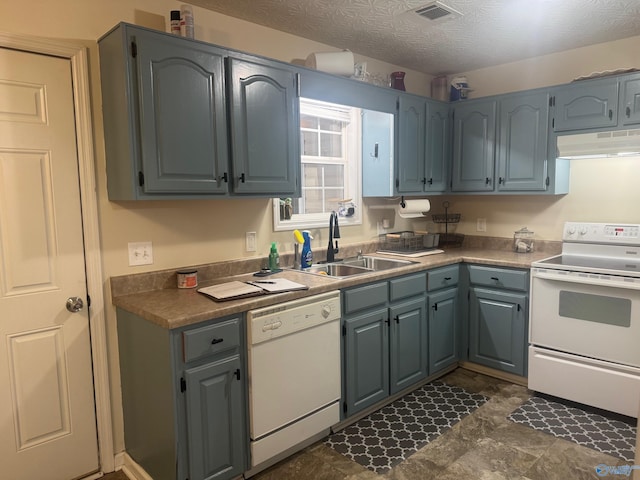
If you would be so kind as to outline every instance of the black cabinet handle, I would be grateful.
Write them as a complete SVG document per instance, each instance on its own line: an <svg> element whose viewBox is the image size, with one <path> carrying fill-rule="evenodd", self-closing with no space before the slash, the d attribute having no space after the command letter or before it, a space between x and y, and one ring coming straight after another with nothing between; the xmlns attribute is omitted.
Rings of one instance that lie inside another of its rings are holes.
<svg viewBox="0 0 640 480"><path fill-rule="evenodd" d="M245 183L245 173L242 173L239 178L239 179L241 183Z"/></svg>
<svg viewBox="0 0 640 480"><path fill-rule="evenodd" d="M388 325L390 324L390 320L391 319L387 318L384 320L387 325Z"/></svg>
<svg viewBox="0 0 640 480"><path fill-rule="evenodd" d="M627 118L629 118L631 114L631 110L629 106L627 106L626 109L626 114Z"/></svg>
<svg viewBox="0 0 640 480"><path fill-rule="evenodd" d="M397 324L399 324L399 316L395 316L394 319Z"/></svg>
<svg viewBox="0 0 640 480"><path fill-rule="evenodd" d="M211 342L212 346L213 345L223 342L223 338L213 338Z"/></svg>
<svg viewBox="0 0 640 480"><path fill-rule="evenodd" d="M426 177L423 177L422 181L423 185L426 185L427 181Z"/></svg>
<svg viewBox="0 0 640 480"><path fill-rule="evenodd" d="M430 185L433 185L433 178L429 178L428 182L426 182Z"/></svg>
<svg viewBox="0 0 640 480"><path fill-rule="evenodd" d="M241 376L240 371L240 369L236 369L235 373L234 371L234 376L236 376L237 380L240 380Z"/></svg>
<svg viewBox="0 0 640 480"><path fill-rule="evenodd" d="M437 303L434 303L432 307L433 310L436 311L438 310L438 306Z"/></svg>
<svg viewBox="0 0 640 480"><path fill-rule="evenodd" d="M221 176L219 177L218 181L224 181L224 183L228 183L228 173L226 172Z"/></svg>
<svg viewBox="0 0 640 480"><path fill-rule="evenodd" d="M491 181L489 177L486 177L485 182L486 185L489 185Z"/></svg>
<svg viewBox="0 0 640 480"><path fill-rule="evenodd" d="M499 177L499 184L504 184L504 179L503 177Z"/></svg>
<svg viewBox="0 0 640 480"><path fill-rule="evenodd" d="M497 282L499 282L499 278L497 277L490 277L492 281L493 280Z"/></svg>
<svg viewBox="0 0 640 480"><path fill-rule="evenodd" d="M449 281L453 278L451 277L445 277L444 279L445 281Z"/></svg>

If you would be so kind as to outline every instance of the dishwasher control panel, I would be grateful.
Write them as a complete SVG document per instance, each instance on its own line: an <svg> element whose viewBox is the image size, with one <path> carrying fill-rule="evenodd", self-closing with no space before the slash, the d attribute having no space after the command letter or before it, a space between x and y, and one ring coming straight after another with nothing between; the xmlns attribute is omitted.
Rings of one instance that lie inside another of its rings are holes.
<svg viewBox="0 0 640 480"><path fill-rule="evenodd" d="M291 334L295 332L333 321L337 321L341 318L340 299L340 292L336 291L312 296L250 311L247 314L248 344L253 345L278 337Z"/></svg>

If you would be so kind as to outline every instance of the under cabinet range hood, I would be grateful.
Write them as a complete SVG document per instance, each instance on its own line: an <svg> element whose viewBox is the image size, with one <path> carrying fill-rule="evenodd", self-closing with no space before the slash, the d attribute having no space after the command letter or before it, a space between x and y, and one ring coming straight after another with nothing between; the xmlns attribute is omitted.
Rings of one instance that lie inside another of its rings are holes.
<svg viewBox="0 0 640 480"><path fill-rule="evenodd" d="M623 130L604 132L599 132L571 135L563 135L557 137L558 158L573 159L624 156L640 155L640 129Z"/></svg>

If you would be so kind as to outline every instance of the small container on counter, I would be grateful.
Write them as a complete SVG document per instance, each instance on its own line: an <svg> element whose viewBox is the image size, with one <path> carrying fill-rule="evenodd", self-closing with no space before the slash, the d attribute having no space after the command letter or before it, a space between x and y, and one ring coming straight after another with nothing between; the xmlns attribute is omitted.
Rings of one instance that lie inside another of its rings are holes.
<svg viewBox="0 0 640 480"><path fill-rule="evenodd" d="M197 287L198 283L197 278L197 270L181 270L177 272L177 288L193 288Z"/></svg>
<svg viewBox="0 0 640 480"><path fill-rule="evenodd" d="M526 228L528 227L524 227L519 230L514 232L513 251L519 253L529 253L533 251L534 247L534 241L533 239L534 233Z"/></svg>

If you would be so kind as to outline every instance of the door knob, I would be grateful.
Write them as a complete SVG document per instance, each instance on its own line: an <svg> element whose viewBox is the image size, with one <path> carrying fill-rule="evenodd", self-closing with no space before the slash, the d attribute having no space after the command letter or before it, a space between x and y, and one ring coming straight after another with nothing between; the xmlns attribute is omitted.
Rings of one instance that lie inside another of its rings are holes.
<svg viewBox="0 0 640 480"><path fill-rule="evenodd" d="M84 304L82 299L78 297L69 297L66 302L66 308L69 312L74 313L76 313L83 309Z"/></svg>

